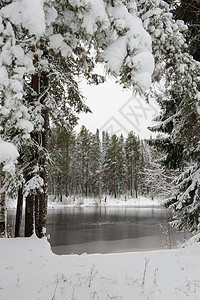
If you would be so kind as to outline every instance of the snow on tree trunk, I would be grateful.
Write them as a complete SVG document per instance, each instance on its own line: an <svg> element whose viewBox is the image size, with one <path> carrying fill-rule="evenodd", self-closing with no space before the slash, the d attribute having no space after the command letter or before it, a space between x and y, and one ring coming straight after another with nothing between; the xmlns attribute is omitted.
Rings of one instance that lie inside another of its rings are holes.
<svg viewBox="0 0 200 300"><path fill-rule="evenodd" d="M13 144L6 142L3 141L0 136L0 237L5 237L6 235L6 193L4 189L5 173L6 175L11 174L13 174L15 170L14 162L15 162L19 154L16 148ZM1 126L0 129L1 131Z"/></svg>
<svg viewBox="0 0 200 300"><path fill-rule="evenodd" d="M33 231L34 207L39 213L39 225L35 224L39 236L43 236L45 231L47 204L47 163L48 117L50 113L52 122L66 127L76 123L75 113L89 110L83 102L83 98L78 88L77 75L83 75L89 82L98 83L104 80L92 72L96 62L104 62L107 70L115 76L124 87L133 88L139 92L143 92L150 87L154 64L154 59L151 53L151 37L144 29L141 21L137 16L136 10L132 9L123 1L97 1L85 0L84 4L80 1L63 2L57 1L25 0L27 1L4 1L0 8L0 71L0 97L1 103L0 107L1 123L3 127L3 136L9 141L13 141L20 150L22 162L18 164L20 174L24 174L24 187L23 192L26 199L26 235L30 235ZM7 164L5 171L9 171L13 166ZM82 184L85 184L85 169ZM19 181L16 185L16 190L19 186ZM77 181L75 189L79 187ZM38 197L35 202L35 194Z"/></svg>
<svg viewBox="0 0 200 300"><path fill-rule="evenodd" d="M48 179L47 164L46 153L44 153L44 154L40 161L41 172L40 175L43 180L43 186L42 193L39 193L39 216L38 233L38 237L42 237L46 235L46 225L47 213L48 193ZM42 145L43 147L46 152L48 151L49 137L49 112L47 107L45 107L43 112L44 124L44 129L42 135ZM47 76L48 75L44 74L44 87L48 87L48 81Z"/></svg>

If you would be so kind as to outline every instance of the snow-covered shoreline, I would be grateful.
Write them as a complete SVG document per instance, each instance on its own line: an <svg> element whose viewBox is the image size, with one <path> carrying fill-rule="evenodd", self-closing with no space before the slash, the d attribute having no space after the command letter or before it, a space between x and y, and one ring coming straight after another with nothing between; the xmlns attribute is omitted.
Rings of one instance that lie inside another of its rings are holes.
<svg viewBox="0 0 200 300"><path fill-rule="evenodd" d="M34 235L30 238L16 238L0 239L0 299L5 300L11 300L15 299L26 300L58 300L62 299L71 300L148 300L199 300L200 290L200 281L199 277L200 263L200 234L188 241L184 247L178 249L129 252L103 254L61 255L57 255L52 252L51 247L46 238L39 239ZM110 199L101 205L120 207L125 206L145 207L149 206L158 207L162 203L158 200L153 201L145 198L123 200ZM74 201L70 204L63 199L63 203L49 202L49 208L60 208L70 206L82 206L87 207L97 205L92 199L82 199L82 203Z"/></svg>
<svg viewBox="0 0 200 300"><path fill-rule="evenodd" d="M75 198L75 200L71 197L66 198L64 197L62 202L58 201L58 199L54 199L54 197L50 196L49 197L48 208L52 208L71 207L89 207L93 206L106 207L159 207L162 205L162 201L158 199L152 200L152 199L141 196L137 198L129 198L125 199L125 197L118 198L116 199L112 197L107 197L105 202L104 198L98 199L100 198L93 198L79 197Z"/></svg>
<svg viewBox="0 0 200 300"><path fill-rule="evenodd" d="M116 199L112 197L107 197L106 201L106 203L104 198L101 199L97 198L76 197L74 201L74 197L67 197L69 198L63 197L63 198L62 202L53 196L50 195L48 201L48 209L54 208L75 207L89 207L93 206L100 207L150 207L161 207L162 205L162 200L160 199L156 199L152 200L152 199L146 197L140 196L137 198L129 198L125 199L125 197L118 198ZM6 204L6 205L8 209L15 209L17 206L17 200L9 199L8 200Z"/></svg>
<svg viewBox="0 0 200 300"><path fill-rule="evenodd" d="M47 300L51 299L58 300L62 299L85 300L107 300L111 299L120 300L182 300L186 299L195 300L199 300L200 290L200 281L199 277L200 263L200 243L195 242L193 237L188 245L184 248L169 250L159 250L144 252L118 253L116 254L66 255L58 256L52 253L50 246L45 238L40 240L34 236L30 238L4 239L0 239L0 299L7 300L19 299L22 300Z"/></svg>

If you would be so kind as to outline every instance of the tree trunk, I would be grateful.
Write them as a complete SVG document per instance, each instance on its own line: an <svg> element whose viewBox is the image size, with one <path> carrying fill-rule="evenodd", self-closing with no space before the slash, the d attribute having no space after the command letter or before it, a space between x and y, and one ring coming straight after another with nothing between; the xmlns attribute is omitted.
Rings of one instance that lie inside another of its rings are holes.
<svg viewBox="0 0 200 300"><path fill-rule="evenodd" d="M69 181L68 183L69 179L69 142L67 139L66 152L66 176L65 191L65 196L68 197L69 195Z"/></svg>
<svg viewBox="0 0 200 300"><path fill-rule="evenodd" d="M46 228L47 212L47 208L48 196L47 191L42 191L44 192L40 195L39 208L39 223L37 228L38 228L37 236L40 238L46 236Z"/></svg>
<svg viewBox="0 0 200 300"><path fill-rule="evenodd" d="M37 234L39 238L44 237L46 234L46 227L47 213L48 193L48 185L47 187L48 181L47 165L46 156L46 152L40 162L41 166L41 170L40 175L42 177L44 184L42 193L39 194L39 217L38 232ZM49 119L48 110L46 107L44 114L44 118L45 122L44 127L44 131L42 135L43 148L46 150L48 149L49 126Z"/></svg>
<svg viewBox="0 0 200 300"><path fill-rule="evenodd" d="M15 237L20 237L21 229L22 220L23 204L23 189L21 188L19 188L18 192L17 209L16 214L15 231Z"/></svg>
<svg viewBox="0 0 200 300"><path fill-rule="evenodd" d="M42 133L42 146L44 150L44 152L43 156L39 161L41 168L41 170L40 175L44 182L43 189L42 193L39 194L39 217L38 232L37 234L39 238L44 237L46 234L46 227L47 213L48 193L48 177L47 166L46 151L48 150L49 138L49 111L47 107L45 107L43 112L44 124L44 129ZM48 85L48 79L47 74L42 74L43 84L44 90Z"/></svg>
<svg viewBox="0 0 200 300"><path fill-rule="evenodd" d="M137 172L136 167L135 169L134 180L135 194L136 198L138 198L138 185Z"/></svg>
<svg viewBox="0 0 200 300"><path fill-rule="evenodd" d="M37 236L39 236L40 232L39 223L39 200L40 198L38 194L35 196L35 203L34 207L35 211L34 217L35 215L35 231Z"/></svg>
<svg viewBox="0 0 200 300"><path fill-rule="evenodd" d="M25 205L25 237L30 237L34 232L34 227L35 223L34 221L35 201L35 197L36 196L31 193L27 195ZM33 102L38 101L38 97L40 88L40 82L39 75L37 74L33 74L31 80L31 87L35 92L36 95L34 96L31 95L29 101L35 103ZM36 162L38 158L38 153L34 154L36 155L31 155L29 159L29 164L32 166L29 166L25 172L25 179L27 182L31 179L32 173L32 168L34 168L34 162ZM32 140L36 142L37 144L38 137L38 133L36 132L32 132L31 135ZM38 59L37 55L35 53L34 56L33 62L34 66L37 63ZM37 46L32 46L32 51L34 54L37 47Z"/></svg>
<svg viewBox="0 0 200 300"><path fill-rule="evenodd" d="M89 170L89 164L88 159L87 157L86 168L86 176L85 191L85 195L87 198L88 194L88 184Z"/></svg>
<svg viewBox="0 0 200 300"><path fill-rule="evenodd" d="M61 156L60 171L60 190L59 188L60 192L60 202L62 202L62 184L63 170L63 156L62 141L61 143Z"/></svg>
<svg viewBox="0 0 200 300"><path fill-rule="evenodd" d="M34 200L35 196L30 194L26 197L25 215L25 237L30 237L34 232Z"/></svg>
<svg viewBox="0 0 200 300"><path fill-rule="evenodd" d="M116 199L117 198L116 185L116 170L114 173L114 198Z"/></svg>
<svg viewBox="0 0 200 300"><path fill-rule="evenodd" d="M3 192L0 196L0 238L5 237L6 233L6 215L5 200L5 192Z"/></svg>
<svg viewBox="0 0 200 300"><path fill-rule="evenodd" d="M131 164L130 177L130 184L131 198L133 195L133 171L132 162Z"/></svg>
<svg viewBox="0 0 200 300"><path fill-rule="evenodd" d="M5 196L5 192L0 192L0 238L5 237L6 233L6 213ZM3 175L1 170L2 168L0 164L0 191L3 185L4 176Z"/></svg>

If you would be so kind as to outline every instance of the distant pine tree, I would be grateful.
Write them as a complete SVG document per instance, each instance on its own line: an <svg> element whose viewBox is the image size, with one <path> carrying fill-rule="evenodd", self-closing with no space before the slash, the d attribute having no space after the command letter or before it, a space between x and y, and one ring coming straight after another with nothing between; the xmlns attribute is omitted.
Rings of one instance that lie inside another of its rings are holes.
<svg viewBox="0 0 200 300"><path fill-rule="evenodd" d="M139 183L140 162L140 141L135 135L132 131L128 135L127 139L125 141L125 148L127 167L127 185L131 196L135 195L136 199L138 197Z"/></svg>

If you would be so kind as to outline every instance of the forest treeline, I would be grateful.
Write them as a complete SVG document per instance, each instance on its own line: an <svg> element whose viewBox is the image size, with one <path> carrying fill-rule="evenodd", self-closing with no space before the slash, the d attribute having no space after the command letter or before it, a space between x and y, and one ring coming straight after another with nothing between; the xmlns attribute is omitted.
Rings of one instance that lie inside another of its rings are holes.
<svg viewBox="0 0 200 300"><path fill-rule="evenodd" d="M131 197L138 197L138 195L142 195L154 197L159 196L166 197L170 195L173 189L172 181L174 177L174 171L167 170L159 164L164 156L159 152L152 149L146 141L140 139L131 131L125 139L123 135L118 136L115 134L110 135L106 132L102 132L101 137L98 129L95 135L83 126L82 126L79 133L68 131L62 127L57 127L52 130L50 141L51 166L49 170L49 194L53 195L62 202L63 196L83 196L87 197L91 196L106 200L106 196L110 195L117 199L118 196Z"/></svg>
<svg viewBox="0 0 200 300"><path fill-rule="evenodd" d="M169 183L172 176L177 187L166 204L173 212L174 226L179 229L188 229L194 232L200 232L200 113L200 67L199 44L200 5L199 1L177 0L97 1L102 5L97 7L94 1L62 1L42 1L24 1L24 5L16 5L16 1L4 0L0 3L0 137L1 148L0 167L0 236L6 236L6 206L8 195L17 199L16 236L19 236L22 216L23 200L25 204L25 236L30 236L35 232L38 237L45 237L47 216L48 192L57 195L62 199L62 195L113 195L123 194L136 196L141 193L163 194L171 189ZM106 81L106 74L112 75L123 88L130 89L136 94L143 95L150 104L153 98L159 103L160 111L151 130L157 134L157 138L152 142L158 151L163 151L163 155L148 149L147 144L135 138L138 143L139 158L131 163L132 153L125 149L129 139L115 136L96 138L85 129L76 135L63 131L61 127L70 128L77 124L77 114L89 111L79 86L80 79L84 79L89 84L99 84ZM104 76L95 73L95 67L99 63L107 68ZM177 171L181 168L180 176L173 176L163 171L163 166ZM37 5L38 19L32 11L32 4ZM160 159L162 163L161 168L157 163ZM46 172L49 171L50 183ZM53 126L61 126L54 130ZM31 13L27 19L27 12Z"/></svg>

